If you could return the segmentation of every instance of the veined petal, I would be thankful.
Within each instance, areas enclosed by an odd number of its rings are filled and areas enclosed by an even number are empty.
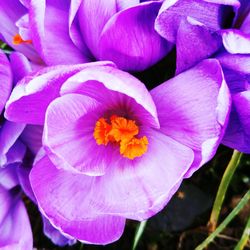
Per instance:
[[[68,15],[70,6],[70,2],[68,1],[40,0],[42,1],[30,0],[30,24],[33,30],[32,35],[32,39],[34,46],[47,65],[65,64],[82,63],[89,62],[89,59],[74,45],[69,36],[68,23]]]
[[[79,9],[78,16],[80,26],[82,35],[85,42],[92,53],[96,58],[99,58],[100,50],[99,52],[100,47],[99,42],[101,33],[103,28],[107,22],[116,12],[116,0],[109,0],[109,3],[105,0],[94,0],[90,1],[82,1]]]
[[[25,123],[39,125],[43,125],[44,121],[45,113],[47,107],[52,100],[59,96],[59,91],[62,84],[71,76],[85,68],[90,66],[101,65],[107,65],[111,64],[107,62],[98,62],[96,63],[73,65],[68,66],[64,65],[57,66],[45,68],[39,71],[29,75],[22,79],[15,88],[14,88],[6,106],[5,114],[6,118],[12,121]]]
[[[105,175],[96,177],[88,176],[58,169],[45,157],[36,163],[31,172],[31,184],[40,206],[49,219],[51,220],[59,215],[69,221],[80,221],[87,218],[90,221],[98,216],[119,216],[139,220],[145,219],[160,211],[176,191],[181,182],[184,175],[193,161],[193,151],[164,135],[154,130],[144,130],[149,140],[149,147],[147,152],[142,157],[132,161],[128,160],[122,164],[121,160],[110,163]]]
[[[153,65],[161,59],[172,49],[172,45],[160,37],[154,29],[154,22],[162,2],[154,1],[149,1],[123,10],[112,16],[105,26],[102,32],[99,45],[100,47],[100,59],[109,60],[114,61],[119,68],[128,71],[141,71]]]
[[[108,244],[118,239],[122,234],[125,224],[125,219],[121,217],[106,215],[98,215],[92,216],[92,211],[90,210],[86,213],[83,207],[85,208],[86,203],[83,203],[84,197],[82,191],[85,192],[85,189],[80,190],[78,189],[79,181],[95,178],[93,177],[87,177],[83,175],[75,175],[66,171],[56,169],[50,161],[48,157],[44,157],[36,163],[31,172],[30,176],[31,184],[38,202],[41,211],[55,227],[66,235],[69,235],[85,243],[100,244]],[[65,176],[71,177],[62,186],[62,181],[66,181]],[[76,184],[72,183],[71,184],[72,178],[77,180]],[[67,186],[69,185],[71,189],[63,189]],[[88,185],[89,181],[81,184]],[[40,186],[43,182],[44,188]],[[52,192],[47,193],[47,189]],[[70,196],[68,196],[68,192],[71,192]],[[68,202],[64,202],[66,198]],[[80,201],[81,203],[75,204]]]
[[[58,168],[63,168],[66,170],[74,172],[80,172],[89,175],[102,175],[111,162],[112,155],[108,149],[104,146],[98,146],[93,136],[95,124],[99,117],[103,116],[102,105],[95,100],[89,97],[77,94],[68,94],[54,100],[47,109],[44,130],[43,143],[47,152],[48,152],[50,158]]]
[[[222,44],[221,37],[215,32],[211,30],[203,24],[189,18],[181,20],[179,28],[177,32],[176,45],[177,56],[176,63],[176,75],[183,71],[193,66],[203,60],[209,57],[214,53],[220,48]]]
[[[110,66],[102,66],[98,67],[87,68],[76,74],[67,80],[63,85],[61,89],[61,95],[72,93],[77,93],[85,95],[95,99],[104,105],[108,109],[115,109],[127,111],[134,119],[142,123],[142,124],[157,128],[159,127],[156,109],[153,101],[146,87],[139,80],[127,73]]]
[[[151,91],[152,96],[156,105],[162,132],[196,151],[196,163],[198,158],[198,163],[190,168],[186,176],[189,176],[200,166],[212,158],[215,153],[224,133],[227,124],[231,101],[229,91],[225,82],[221,68],[217,60],[212,59],[205,60],[190,70],[186,71],[162,84]]]
[[[1,114],[9,97],[12,87],[12,72],[10,66],[10,64],[5,54],[0,50],[0,90],[1,88],[0,95],[0,114]]]

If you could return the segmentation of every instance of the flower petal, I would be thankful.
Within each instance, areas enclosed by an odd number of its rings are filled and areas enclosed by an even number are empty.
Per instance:
[[[104,28],[101,35],[99,44],[100,48],[100,54],[99,59],[110,60],[116,63],[119,68],[128,71],[141,71],[151,66],[160,60],[172,49],[172,45],[160,37],[154,29],[154,22],[162,2],[154,1],[149,1],[123,10],[112,16],[107,23]]]
[[[86,177],[82,175],[73,175],[66,171],[56,169],[50,161],[48,157],[44,157],[36,163],[31,172],[30,176],[31,184],[37,199],[41,211],[58,230],[83,242],[95,244],[108,244],[118,239],[122,234],[125,224],[125,219],[120,217],[105,215],[100,215],[96,217],[92,217],[88,214],[92,211],[82,213],[82,205],[85,208],[86,203],[83,203],[84,197],[82,191],[85,192],[86,190],[75,189],[83,179],[81,178],[94,178],[92,177]],[[65,175],[70,178],[63,184],[61,181],[65,181],[64,177]],[[73,177],[78,181],[75,184],[71,183]],[[63,189],[67,186],[70,185],[70,189]],[[42,183],[44,188],[40,188]],[[70,196],[68,196],[68,192],[71,192]],[[47,192],[49,189],[51,192]]]
[[[164,135],[154,130],[148,130],[146,134],[149,140],[149,145],[148,152],[140,158],[132,161],[127,159],[127,162],[117,161],[113,161],[106,172],[104,176],[92,177],[80,174],[75,174],[62,170],[58,169],[45,157],[36,163],[31,172],[31,184],[38,201],[41,207],[48,216],[50,218],[60,215],[70,221],[75,221],[88,218],[90,221],[97,216],[105,216],[109,215],[118,216],[139,220],[145,219],[153,215],[163,208],[179,186],[184,175],[193,161],[193,151]]]
[[[250,34],[246,34],[238,30],[228,29],[230,30],[226,30],[222,31],[223,44],[225,48],[229,53],[234,54],[250,54]]]
[[[77,94],[68,94],[54,100],[47,109],[44,130],[43,143],[50,158],[58,168],[63,168],[70,171],[76,172],[81,172],[90,175],[102,175],[108,165],[110,155],[107,155],[105,147],[98,146],[94,138],[93,134],[96,121],[104,114],[99,112],[102,110],[102,106],[92,98]],[[98,155],[101,157],[94,157],[93,152]]]
[[[12,73],[9,62],[5,54],[0,50],[0,90],[1,88],[0,95],[0,116],[2,112],[9,97],[12,87]]]
[[[32,232],[31,229],[28,216],[25,207],[22,202],[22,201],[17,198],[11,197],[10,193],[6,194],[9,198],[10,208],[7,213],[3,220],[0,219],[0,230],[1,234],[0,243],[0,249],[23,249],[32,250],[33,248]],[[6,202],[6,198],[3,200],[0,194],[0,203]],[[0,189],[0,193],[4,192]]]
[[[250,91],[245,91],[233,95],[233,108],[231,114],[230,113],[229,125],[227,128],[225,135],[222,142],[225,145],[234,149],[236,149],[244,153],[250,153]]]
[[[25,123],[39,125],[43,125],[44,121],[45,113],[47,107],[52,100],[59,96],[59,90],[62,84],[71,76],[85,68],[90,66],[101,65],[105,65],[110,63],[104,62],[99,62],[97,63],[83,64],[67,66],[63,65],[45,68],[39,71],[29,75],[22,79],[19,83],[13,90],[8,102],[6,106],[5,117],[9,120]]]
[[[68,16],[70,5],[69,1],[64,2],[60,1],[48,0],[47,1],[43,0],[39,1],[32,0],[30,3],[30,24],[32,28],[32,38],[33,44],[36,49],[47,65],[65,64],[84,63],[90,61],[73,43],[69,36],[68,23]]]
[[[230,109],[230,96],[229,91],[225,82],[221,68],[217,60],[212,59],[205,60],[193,68],[169,80],[151,91],[152,96],[156,105],[162,132],[196,151],[196,162],[198,158],[198,163],[191,167],[187,175],[189,176],[200,166],[212,158],[215,153],[223,135],[227,122]]]
[[[183,71],[193,66],[203,60],[209,57],[219,49],[222,45],[221,38],[218,34],[210,30],[202,24],[194,20],[187,18],[186,20],[184,19],[180,22],[180,26],[177,32],[177,37],[176,46],[177,56],[176,75]]]
[[[91,1],[82,1],[81,5],[79,9],[78,17],[82,35],[85,42],[92,53],[96,58],[99,58],[100,50],[99,43],[100,37],[102,30],[106,23],[110,18],[110,17],[116,13],[116,0],[109,0],[108,4],[106,0],[93,0]]]
[[[77,93],[85,95],[95,99],[106,107],[106,109],[117,109],[121,110],[124,109],[128,111],[134,118],[142,123],[152,127],[158,128],[159,126],[156,110],[155,106],[149,93],[144,84],[134,77],[127,73],[110,66],[101,66],[97,67],[87,68],[76,74],[67,80],[63,85],[61,89],[61,95],[72,93]]]

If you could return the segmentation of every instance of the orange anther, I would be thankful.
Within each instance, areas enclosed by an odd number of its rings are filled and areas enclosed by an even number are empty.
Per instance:
[[[23,43],[28,44],[32,44],[32,41],[30,40],[23,40],[21,36],[18,34],[16,34],[13,38],[12,44],[13,43],[15,45],[19,45]]]

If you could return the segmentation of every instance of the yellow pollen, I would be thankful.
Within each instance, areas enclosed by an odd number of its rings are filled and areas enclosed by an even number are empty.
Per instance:
[[[23,43],[28,44],[32,44],[32,41],[30,40],[23,40],[21,36],[18,34],[16,34],[13,38],[12,44],[13,43],[15,45],[19,45]]]
[[[120,154],[127,158],[131,159],[142,156],[147,150],[148,144],[148,140],[146,136],[141,137],[143,138],[138,138],[134,137],[139,134],[139,128],[136,124],[135,121],[124,118],[119,116],[114,115],[110,117],[110,125],[104,118],[100,118],[96,123],[93,135],[98,145],[107,145],[109,142],[118,144],[120,148]]]

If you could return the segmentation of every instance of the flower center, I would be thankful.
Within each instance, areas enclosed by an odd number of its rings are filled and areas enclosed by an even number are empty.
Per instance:
[[[13,43],[15,45],[19,45],[24,43],[27,44],[32,44],[32,41],[30,40],[23,40],[21,36],[18,34],[16,34],[13,38],[12,44]]]
[[[139,128],[133,120],[130,120],[120,116],[112,115],[108,121],[104,118],[100,118],[96,123],[93,135],[98,145],[106,145],[109,143],[114,143],[120,146],[120,154],[127,158],[132,159],[136,158],[134,157],[139,157],[146,153],[148,146],[148,140],[146,136],[139,138],[135,137],[139,134]]]

